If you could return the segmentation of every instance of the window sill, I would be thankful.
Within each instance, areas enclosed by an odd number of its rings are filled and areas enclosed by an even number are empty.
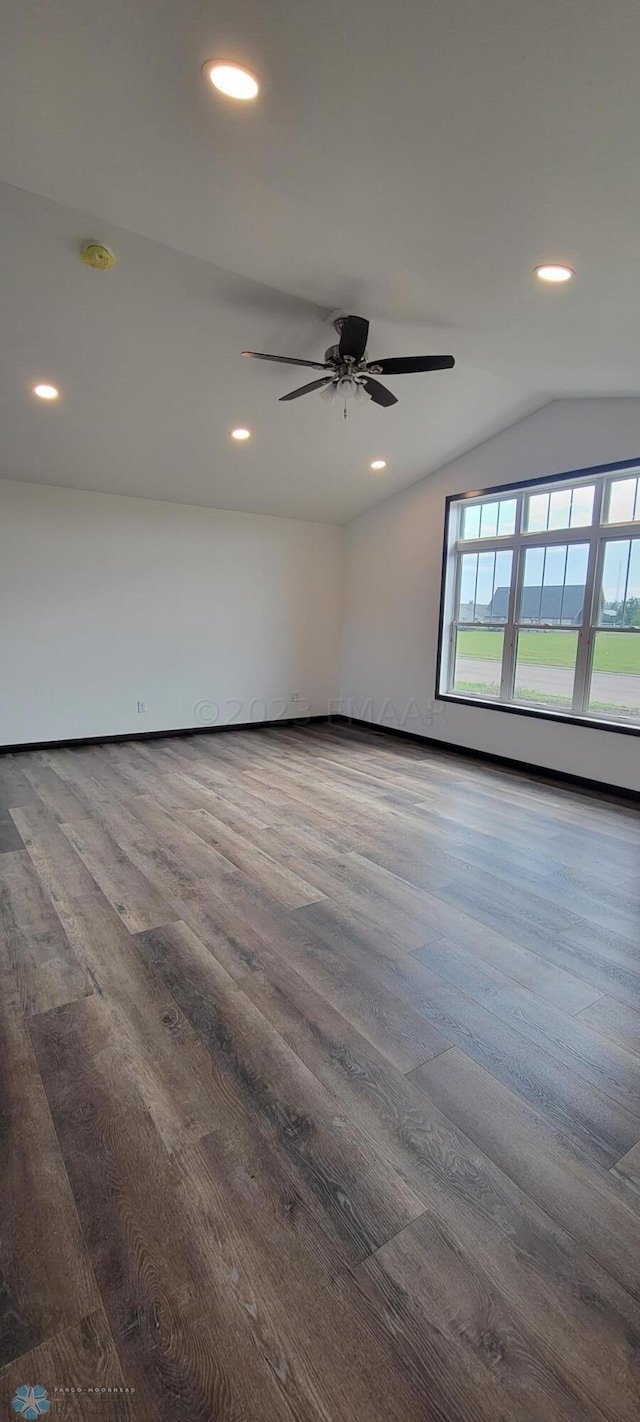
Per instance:
[[[491,699],[473,698],[451,693],[436,692],[436,700],[453,704],[489,709],[504,713],[577,726],[597,729],[624,735],[640,737],[640,728],[623,722],[600,720],[594,717],[576,716],[566,712],[555,712],[547,708],[536,709],[516,704],[501,702]]]

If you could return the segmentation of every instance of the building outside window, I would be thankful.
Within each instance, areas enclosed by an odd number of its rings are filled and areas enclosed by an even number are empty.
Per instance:
[[[438,681],[438,695],[585,720],[640,728],[640,467],[621,466],[448,500]]]

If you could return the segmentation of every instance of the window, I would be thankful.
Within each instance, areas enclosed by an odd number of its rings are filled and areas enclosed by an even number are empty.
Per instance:
[[[575,476],[479,495],[449,500],[438,694],[640,729],[640,466]]]
[[[464,509],[462,539],[470,539],[511,535],[515,530],[516,499],[478,504],[471,504]]]
[[[607,523],[626,523],[640,520],[640,477],[615,480],[611,482],[607,507]]]
[[[527,500],[526,519],[526,528],[528,532],[545,532],[550,530],[589,526],[592,522],[593,504],[595,490],[593,485],[569,488],[530,495]]]

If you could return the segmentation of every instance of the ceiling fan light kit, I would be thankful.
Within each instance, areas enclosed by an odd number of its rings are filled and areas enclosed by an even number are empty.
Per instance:
[[[366,350],[369,328],[369,321],[357,315],[339,315],[332,321],[339,341],[326,350],[324,363],[243,350],[242,356],[310,368],[325,372],[323,376],[280,397],[281,401],[286,402],[314,392],[319,392],[322,398],[328,401],[338,399],[343,402],[345,419],[347,415],[347,399],[363,402],[366,397],[381,407],[389,407],[397,403],[397,397],[374,377],[380,374],[393,376],[402,374],[419,373],[452,368],[455,363],[453,356],[436,356],[385,358],[370,362]]]

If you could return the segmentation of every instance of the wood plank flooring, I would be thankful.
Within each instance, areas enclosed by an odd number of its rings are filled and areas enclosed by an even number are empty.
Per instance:
[[[640,1408],[640,817],[635,807],[354,728],[287,726],[0,756],[0,1407],[22,1383],[46,1387],[58,1417],[165,1422],[637,1422]],[[107,1388],[96,1398],[71,1389]]]

